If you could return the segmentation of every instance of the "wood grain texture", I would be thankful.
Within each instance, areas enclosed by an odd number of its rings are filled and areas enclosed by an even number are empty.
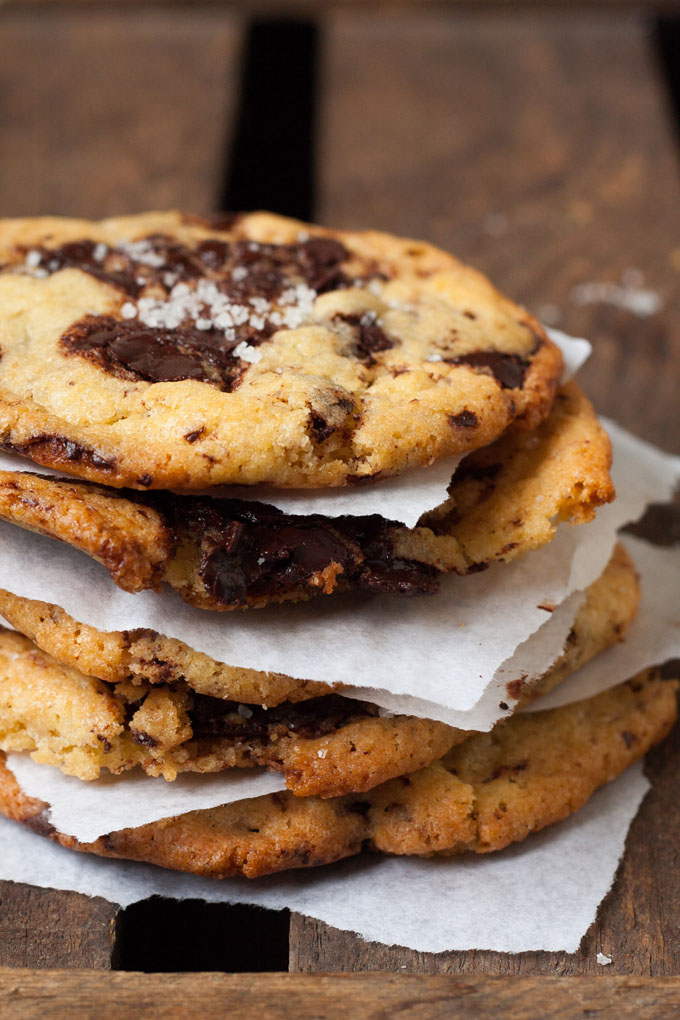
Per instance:
[[[614,884],[577,954],[533,952],[517,954],[477,951],[428,954],[369,942],[298,914],[291,917],[290,946],[290,969],[304,971],[386,971],[428,973],[509,975],[608,975],[680,975],[680,941],[677,936],[680,905],[680,877],[677,866],[677,849],[680,845],[680,819],[677,808],[680,791],[680,727],[676,727],[672,736],[648,756],[646,773],[654,785],[629,831],[625,854]],[[612,958],[612,964],[602,968],[595,958],[599,951]]]
[[[505,290],[542,315],[560,309],[559,327],[594,340],[594,356],[582,374],[583,384],[598,407],[642,435],[672,449],[680,449],[680,248],[680,192],[674,148],[643,27],[638,21],[518,16],[488,21],[457,16],[379,20],[353,14],[336,15],[327,31],[321,179],[323,220],[347,227],[368,223],[399,233],[426,237],[477,265]],[[595,957],[599,950],[614,958],[606,974],[680,974],[677,933],[680,890],[674,855],[679,844],[680,734],[676,735],[650,756],[648,770],[654,786],[630,832],[626,854],[614,886],[578,954],[469,952],[429,955],[371,944],[296,914],[291,918],[291,970],[401,970],[434,973],[539,974],[602,974]],[[627,268],[644,269],[647,284],[663,297],[659,314],[643,318],[610,304],[577,305],[572,288],[587,281],[618,281]]]
[[[0,996],[3,1020],[84,1020],[113,1011],[118,1020],[175,1020],[189,1016],[206,1020],[321,1020],[381,1020],[392,1018],[414,1020],[533,1020],[537,1017],[564,1020],[595,1016],[600,1020],[656,1020],[677,1015],[680,1004],[680,978],[657,981],[642,978],[588,979],[535,978],[525,979],[398,975],[227,975],[208,973],[189,975],[100,974],[84,971],[0,971]]]
[[[431,12],[430,16],[397,15],[384,19],[357,13],[337,13],[326,20],[325,87],[321,108],[320,219],[339,226],[373,226],[434,241],[485,271],[499,287],[566,332],[591,338],[596,350],[580,379],[600,410],[665,448],[680,450],[680,186],[674,142],[645,23],[633,17],[519,13],[489,18]],[[641,317],[610,302],[578,305],[578,285],[636,279],[639,273],[663,305],[658,313]]]
[[[117,213],[177,206],[202,212],[214,209],[221,188],[228,131],[237,88],[240,33],[233,16],[218,9],[202,11],[117,11],[0,10],[0,215],[66,214],[97,217]],[[100,899],[0,882],[0,965],[110,968],[115,947],[114,931],[118,908]]]
[[[92,899],[74,892],[59,892],[11,882],[0,882],[0,967],[61,968],[86,967],[105,970],[110,969],[114,961],[116,924],[119,908],[100,898]],[[0,1016],[5,1014],[0,1006]]]
[[[232,14],[219,10],[59,10],[13,11],[0,8],[0,216],[15,216],[47,213],[95,217],[154,208],[180,207],[198,212],[212,210],[221,187],[227,132],[237,87],[239,33]]]
[[[423,10],[457,8],[463,10],[477,10],[481,8],[491,12],[509,7],[529,9],[564,8],[585,10],[604,7],[610,9],[669,12],[680,8],[679,0],[573,0],[569,3],[565,0],[231,0],[230,7],[257,16],[313,16],[321,14],[331,8],[361,9],[370,5],[371,9],[386,13],[396,10],[409,8]],[[2,0],[3,4],[11,8],[20,8],[43,6],[62,8],[66,6],[88,8],[110,6],[110,0]],[[118,0],[118,6],[139,7],[208,7],[220,5],[223,0]]]

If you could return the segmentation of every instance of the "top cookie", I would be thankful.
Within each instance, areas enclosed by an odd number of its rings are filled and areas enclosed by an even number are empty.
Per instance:
[[[379,233],[331,231],[263,213],[209,221],[165,212],[95,222],[50,218],[0,221],[0,446],[76,476],[119,487],[195,490],[218,484],[270,484],[282,487],[338,486],[392,474],[488,444],[513,423],[532,429],[548,414],[562,369],[561,355],[534,318],[498,293],[484,277],[432,246]]]

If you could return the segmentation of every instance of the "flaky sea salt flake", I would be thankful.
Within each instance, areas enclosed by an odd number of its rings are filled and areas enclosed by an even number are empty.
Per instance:
[[[250,346],[245,341],[241,341],[233,350],[232,354],[242,360],[253,364],[259,361],[262,357],[262,352],[258,349]]]

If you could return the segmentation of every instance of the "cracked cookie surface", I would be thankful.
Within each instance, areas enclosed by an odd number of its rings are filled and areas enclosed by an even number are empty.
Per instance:
[[[267,483],[283,487],[336,486],[392,474],[488,444],[512,424],[533,430],[549,411],[562,370],[562,355],[530,314],[498,293],[483,276],[432,246],[379,233],[331,231],[264,213],[246,214],[218,224],[173,213],[152,213],[97,222],[52,218],[0,221],[0,302],[3,339],[0,366],[0,446],[76,476],[116,487],[195,490],[222,483]]]
[[[109,833],[90,843],[82,843],[50,826],[47,803],[25,795],[5,763],[0,764],[0,811],[8,817],[24,823],[66,847],[107,857],[136,860],[219,879],[239,875],[251,878],[283,870],[321,865],[368,850],[401,855],[445,855],[494,852],[562,819],[582,807],[597,788],[614,779],[668,733],[676,717],[676,682],[660,680],[652,670],[590,699],[550,711],[515,716],[496,726],[490,734],[473,734],[438,762],[412,775],[394,779],[362,795],[323,800],[316,797],[299,798],[286,791],[166,819],[140,827]]]
[[[103,770],[118,774],[140,766],[148,775],[173,780],[183,772],[212,773],[227,769],[263,766],[282,773],[288,787],[298,795],[330,797],[365,790],[396,775],[417,770],[435,760],[466,734],[440,722],[404,715],[382,715],[374,705],[332,694],[295,703],[283,702],[271,709],[197,694],[180,680],[171,685],[123,684],[112,686],[56,661],[19,633],[0,631],[0,750],[29,752],[33,758],[84,780],[96,779]]]

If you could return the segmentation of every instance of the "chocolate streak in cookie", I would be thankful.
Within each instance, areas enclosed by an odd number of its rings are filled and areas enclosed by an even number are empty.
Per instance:
[[[194,738],[198,739],[216,737],[247,741],[258,740],[267,742],[291,734],[307,739],[314,739],[336,731],[354,720],[370,716],[375,717],[380,713],[375,705],[335,695],[329,695],[297,703],[286,702],[274,708],[266,709],[256,705],[248,706],[211,697],[195,695],[189,716]]]
[[[317,294],[350,286],[351,282],[339,266],[349,255],[343,244],[330,238],[315,238],[292,245],[204,240],[192,249],[161,235],[154,235],[140,241],[114,248],[88,241],[71,242],[53,250],[37,248],[33,268],[47,275],[65,268],[77,268],[121,290],[135,300],[147,286],[168,296],[176,285],[203,279],[214,284],[214,293],[204,292],[205,298],[225,298],[234,303],[234,322],[225,330],[212,321],[208,304],[197,291],[198,325],[184,320],[169,327],[152,323],[139,306],[130,305],[131,318],[121,321],[111,316],[90,316],[74,324],[61,338],[62,351],[84,357],[118,378],[155,382],[194,379],[209,383],[228,393],[238,385],[249,361],[239,357],[239,344],[255,346],[271,338],[280,324],[281,315],[271,315],[277,300],[289,305],[285,292],[302,283]],[[369,358],[371,350],[383,350],[393,346],[374,323],[360,324],[357,316],[358,344],[362,356]],[[248,308],[255,298],[262,307]]]
[[[342,574],[347,585],[369,591],[394,594],[430,594],[438,591],[437,571],[431,567],[398,557],[395,553],[390,532],[398,525],[379,516],[326,518],[320,515],[288,515],[274,507],[249,501],[182,498],[170,498],[159,503],[179,535],[201,536],[201,552],[198,573],[213,601],[224,606],[237,605],[272,597],[279,598],[307,586],[314,588],[335,587],[337,574]]]

